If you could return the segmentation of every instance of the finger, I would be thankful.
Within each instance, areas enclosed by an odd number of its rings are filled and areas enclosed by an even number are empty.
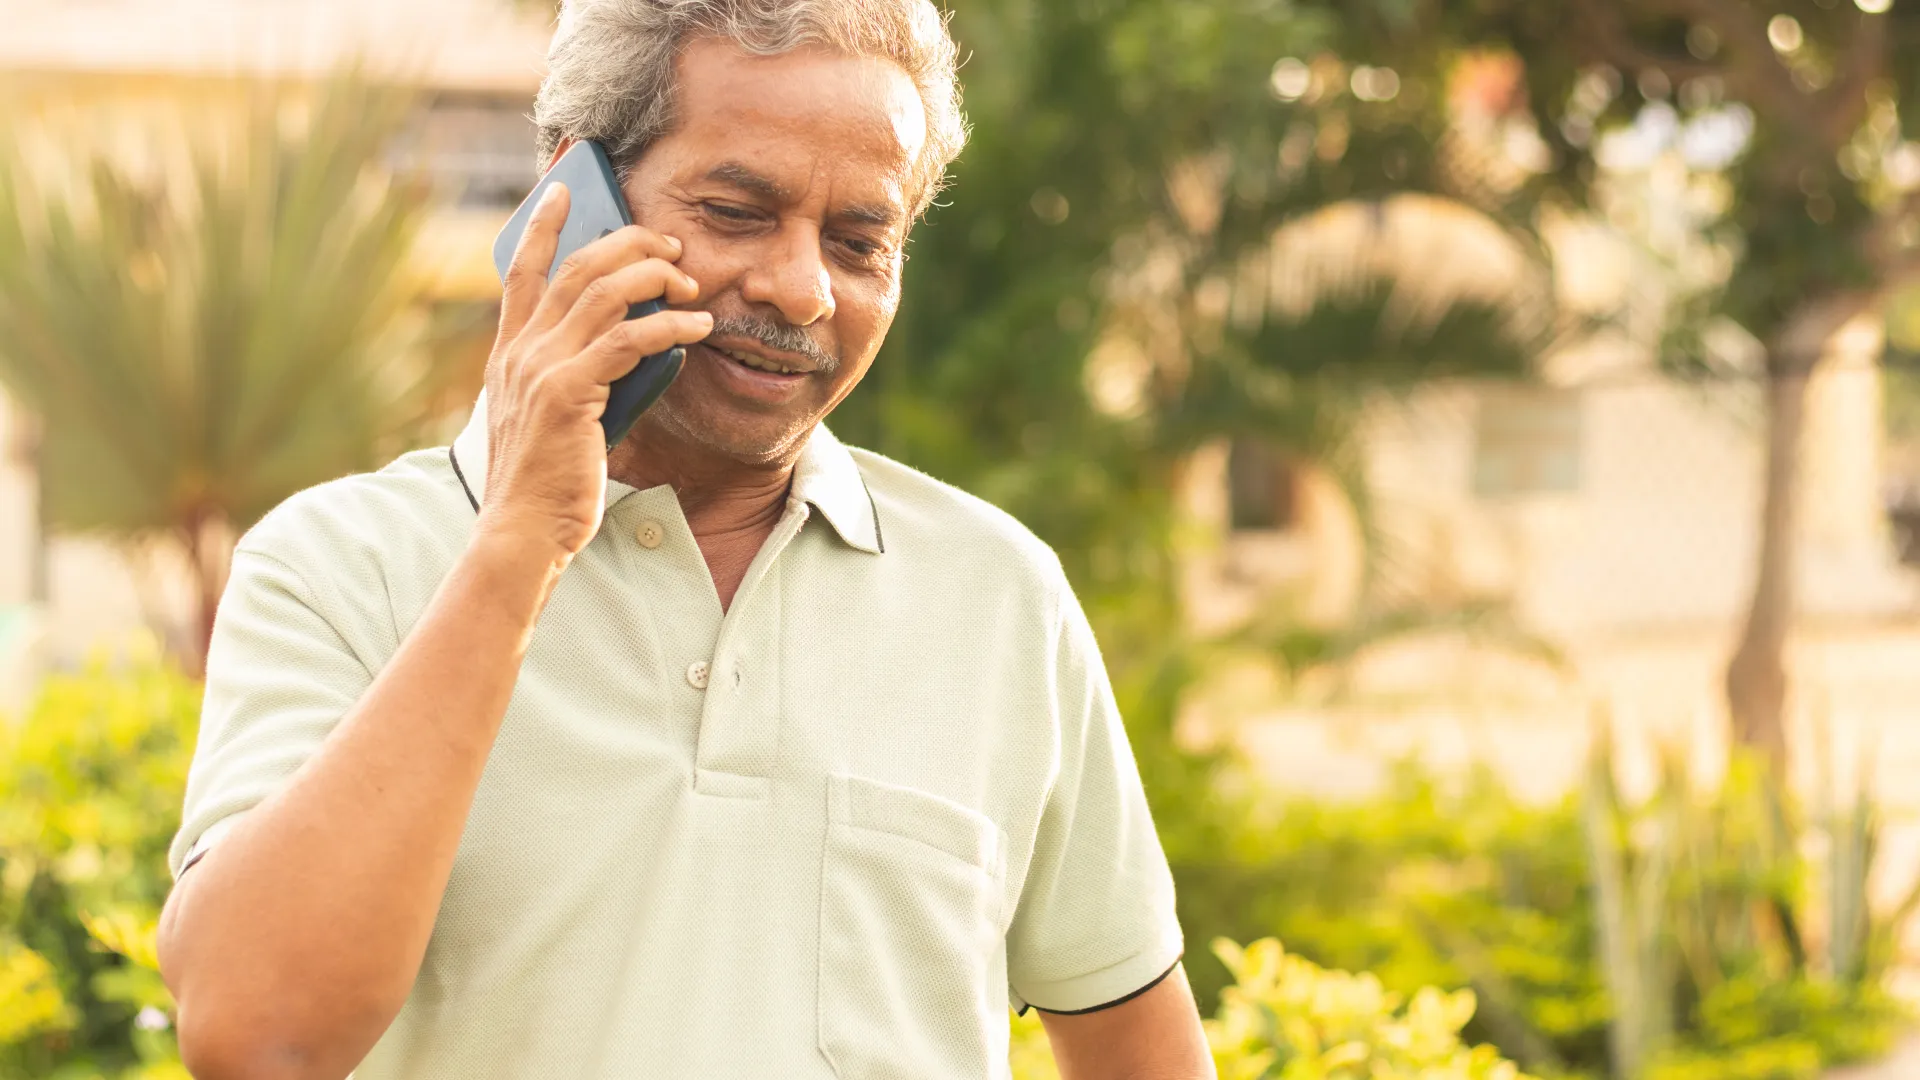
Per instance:
[[[667,310],[635,320],[621,322],[604,333],[575,358],[584,374],[598,383],[610,383],[632,370],[643,357],[664,351],[676,345],[686,345],[702,340],[712,331],[713,321],[711,314],[703,311]]]
[[[535,311],[546,288],[547,277],[570,206],[570,193],[563,183],[557,182],[549,186],[536,206],[518,243],[504,280],[501,322],[501,334],[507,338],[518,334]]]
[[[589,283],[622,267],[651,258],[673,262],[680,256],[681,246],[678,240],[639,226],[626,226],[585,245],[567,257],[553,276],[534,318],[541,325],[555,325],[569,311]]]
[[[671,304],[689,304],[699,296],[698,285],[692,278],[663,259],[652,258],[621,267],[588,283],[575,303],[556,329],[562,340],[574,348],[581,348],[625,318],[631,305],[663,298]]]

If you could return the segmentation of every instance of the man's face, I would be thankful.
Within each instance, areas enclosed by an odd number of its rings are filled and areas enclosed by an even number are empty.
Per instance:
[[[893,63],[807,48],[772,57],[752,57],[719,40],[692,43],[680,57],[677,127],[647,150],[624,184],[635,222],[683,241],[679,267],[699,282],[701,296],[694,305],[715,315],[715,333],[690,349],[681,375],[641,423],[744,463],[785,459],[865,375],[897,309],[909,208],[918,194],[916,166],[926,138],[923,105],[909,76]]]

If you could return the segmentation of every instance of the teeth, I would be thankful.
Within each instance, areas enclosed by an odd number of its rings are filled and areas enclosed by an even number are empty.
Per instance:
[[[719,349],[723,354],[744,365],[754,369],[773,373],[786,374],[799,373],[799,369],[787,367],[765,359],[740,352],[726,349]]]

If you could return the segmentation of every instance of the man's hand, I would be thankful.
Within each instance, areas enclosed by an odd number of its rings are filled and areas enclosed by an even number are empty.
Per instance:
[[[1040,1013],[1063,1080],[1213,1080],[1216,1074],[1206,1038],[1183,967],[1179,967],[1141,996],[1112,1007],[1078,1015]]]
[[[555,568],[562,567],[596,534],[604,508],[606,449],[600,420],[608,400],[610,383],[632,370],[642,357],[703,339],[713,328],[707,312],[668,310],[628,322],[628,306],[664,297],[670,303],[689,303],[698,297],[698,284],[671,264],[681,253],[680,241],[631,225],[584,246],[567,259],[549,284],[547,277],[571,200],[565,186],[555,183],[536,207],[506,275],[500,327],[487,371],[489,458],[480,532],[551,543]]]

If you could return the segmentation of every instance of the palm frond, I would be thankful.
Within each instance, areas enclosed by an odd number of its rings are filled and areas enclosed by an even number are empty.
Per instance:
[[[410,108],[407,95],[348,71],[316,90],[310,105],[277,88],[255,87],[236,134],[191,146],[183,175],[142,176],[100,158],[85,162],[70,188],[46,184],[17,165],[0,172],[0,376],[44,421],[47,511],[53,527],[127,534],[165,532],[196,516],[217,515],[241,529],[299,488],[375,464],[414,423],[436,376],[423,330],[420,283],[407,264],[414,237],[429,207],[425,186],[387,173],[382,154]]]

